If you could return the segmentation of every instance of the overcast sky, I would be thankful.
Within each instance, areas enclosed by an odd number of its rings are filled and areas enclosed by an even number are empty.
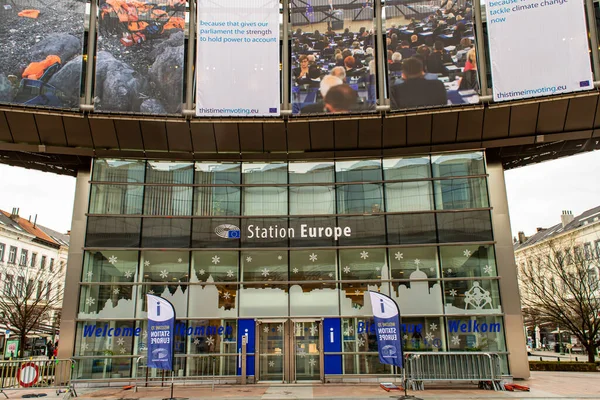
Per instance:
[[[524,231],[526,235],[534,234],[537,227],[547,228],[560,222],[561,210],[571,210],[575,216],[586,210],[600,205],[600,150],[506,171],[506,180],[513,237],[520,231]],[[0,196],[0,209],[10,212],[13,207],[19,207],[21,216],[25,218],[38,214],[38,223],[61,232],[70,231],[75,184],[75,178],[13,167],[0,164],[0,174],[2,181]]]

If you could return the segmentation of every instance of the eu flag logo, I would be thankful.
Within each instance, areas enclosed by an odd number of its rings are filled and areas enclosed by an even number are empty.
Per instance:
[[[269,108],[269,113],[277,113],[277,108]]]
[[[590,81],[588,80],[584,81],[580,81],[580,87],[586,87],[590,86]]]

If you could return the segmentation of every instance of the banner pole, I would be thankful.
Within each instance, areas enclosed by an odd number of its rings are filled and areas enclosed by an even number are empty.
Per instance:
[[[492,94],[488,87],[487,76],[486,53],[484,44],[485,40],[483,32],[482,13],[481,5],[479,1],[473,1],[473,16],[475,28],[475,38],[477,50],[477,68],[479,75],[481,94],[483,96],[491,95]]]
[[[282,0],[282,52],[281,56],[282,62],[282,80],[281,84],[282,88],[282,110],[290,110],[290,87],[291,83],[290,76],[290,72],[291,68],[289,31],[290,27],[290,6],[288,0]]]
[[[186,109],[190,110],[194,109],[193,101],[194,97],[194,86],[195,62],[196,30],[196,15],[195,0],[190,0],[189,3],[188,42],[187,55],[188,56],[187,63],[186,92]]]

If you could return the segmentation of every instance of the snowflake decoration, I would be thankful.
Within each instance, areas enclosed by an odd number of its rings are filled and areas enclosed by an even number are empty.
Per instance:
[[[312,262],[314,262],[318,260],[318,256],[314,253],[313,253],[309,255],[309,260]]]
[[[458,293],[456,289],[451,289],[449,292],[449,296],[455,297],[455,295],[456,297]]]
[[[403,253],[399,252],[395,253],[395,259],[399,261],[399,260],[403,259]]]
[[[346,334],[348,336],[353,334],[353,330],[354,331],[352,326],[349,326]]]
[[[128,353],[126,352],[128,351],[124,348],[120,348],[119,352],[122,354]]]
[[[295,274],[299,272],[298,268],[293,268],[292,272]]]
[[[448,269],[447,271],[448,273],[452,273],[453,270],[452,269]]]
[[[266,325],[263,329],[264,334],[265,333],[268,333],[269,329]]]
[[[420,265],[421,261],[421,260],[417,258],[417,259],[414,260],[414,264],[418,267]]]
[[[182,258],[178,258],[177,262],[178,260],[178,263],[181,263],[183,261]]]
[[[250,263],[252,262],[252,258],[253,257],[249,256],[247,257],[246,258],[246,262]]]
[[[274,361],[269,361],[268,365],[270,366],[268,367],[274,367],[275,364]]]
[[[297,323],[296,326],[296,330],[302,330],[302,325],[301,323]]]
[[[116,256],[112,255],[111,255],[108,260],[108,262],[112,265],[116,264],[118,259]]]
[[[87,274],[88,280],[91,280],[93,276],[93,272],[91,271],[90,270]]]
[[[459,336],[453,336],[451,342],[452,340],[452,344],[456,346],[460,345],[461,340]]]
[[[363,259],[367,259],[369,257],[369,253],[367,251],[363,251],[360,253],[360,257]]]
[[[164,279],[169,275],[169,272],[165,269],[160,272],[160,277]]]
[[[348,273],[350,273],[351,269],[349,268],[351,267],[345,266],[343,270],[343,272],[347,274]]]
[[[213,337],[207,337],[205,342],[208,346],[212,346],[213,345],[215,340],[214,339]]]
[[[220,257],[216,255],[212,257],[212,263],[216,265],[216,264],[220,263]]]
[[[231,278],[232,277],[234,276],[234,272],[232,270],[228,270],[227,273],[227,277]]]
[[[425,337],[428,342],[432,342],[434,338],[434,335],[430,332],[428,333],[427,333]]]
[[[408,340],[408,335],[406,334],[402,336],[404,337],[403,338],[404,340]]]
[[[469,257],[470,257],[472,253],[471,252],[471,251],[467,249],[463,251],[463,255],[468,258]]]
[[[82,350],[85,351],[89,350],[89,344],[87,343],[82,343]]]
[[[117,339],[117,343],[119,346],[123,346],[125,342],[125,339],[123,338],[119,338]]]
[[[490,265],[485,265],[483,269],[484,271],[484,273],[489,274],[491,275],[492,271],[492,267],[488,266]]]
[[[231,296],[229,292],[224,292],[223,294],[223,298],[227,300],[230,299]]]
[[[310,333],[311,336],[315,336],[317,334],[318,330],[317,325],[316,327],[313,323],[309,329]]]
[[[357,296],[359,296],[361,294],[360,290],[356,289],[358,290],[355,290],[354,294]]]
[[[331,279],[333,277],[333,273],[329,273],[328,275]]]
[[[437,324],[433,323],[431,323],[430,326],[430,330],[435,331],[436,331],[438,327]]]
[[[313,358],[312,357],[309,361],[310,366],[313,367],[315,366],[316,362],[317,361]]]
[[[282,260],[283,257],[280,255],[276,258],[278,258],[278,260]]]
[[[200,269],[198,272],[199,275],[203,275],[205,274],[205,270],[204,269]]]
[[[125,271],[124,274],[125,278],[129,279],[132,278],[133,274],[133,271],[128,270],[130,271]]]
[[[90,297],[91,298],[87,298],[85,302],[87,306],[91,306],[91,305],[95,304],[95,299]]]
[[[145,267],[149,267],[150,265],[150,261],[146,260],[144,263],[144,265]]]
[[[268,269],[269,268],[264,267],[261,273],[264,277],[265,277],[269,276],[270,272]]]
[[[281,324],[277,326],[277,332],[283,332],[283,324]]]
[[[361,337],[360,336],[357,340],[358,347],[363,347],[365,344],[365,342],[363,338]]]
[[[113,288],[113,293],[114,295],[118,295],[120,293],[120,289],[119,288],[115,288],[114,290]]]
[[[193,341],[194,346],[195,345],[199,345],[200,343],[200,342],[199,338],[195,338]]]
[[[155,293],[152,289],[148,291],[147,294],[149,294],[154,295]]]
[[[434,272],[434,268],[432,267],[429,268],[430,272]]]
[[[305,358],[306,357],[306,353],[305,353],[304,349],[300,349],[298,352],[298,354],[301,358]]]

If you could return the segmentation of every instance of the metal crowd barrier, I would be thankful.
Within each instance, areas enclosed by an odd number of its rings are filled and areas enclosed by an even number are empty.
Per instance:
[[[404,381],[407,386],[413,390],[424,390],[424,381],[436,382],[465,381],[478,382],[480,387],[485,389],[504,390],[501,377],[500,359],[499,354],[479,352],[438,352],[434,353],[405,353]]]
[[[12,360],[0,361],[0,392],[8,399],[7,391],[18,390],[31,390],[37,388],[55,390],[57,395],[61,393],[69,392],[71,396],[78,397],[72,384],[72,373],[75,363],[73,359],[20,359]]]

